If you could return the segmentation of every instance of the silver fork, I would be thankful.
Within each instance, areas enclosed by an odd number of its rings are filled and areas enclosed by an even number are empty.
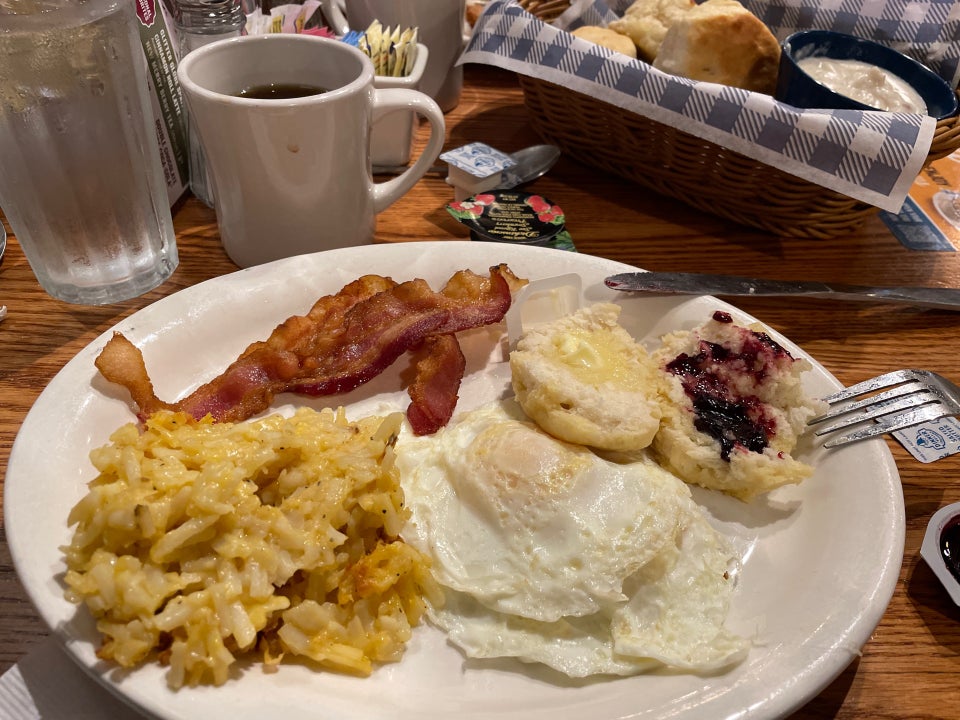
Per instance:
[[[819,436],[854,427],[865,421],[877,420],[866,427],[828,440],[824,443],[824,447],[836,447],[919,424],[960,413],[960,388],[940,375],[926,370],[906,369],[888,373],[854,385],[822,399],[832,407],[829,411],[808,421],[808,426],[836,419],[837,421],[814,431]]]

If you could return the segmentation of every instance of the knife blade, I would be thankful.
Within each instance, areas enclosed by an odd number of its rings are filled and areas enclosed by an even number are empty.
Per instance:
[[[804,281],[782,281],[724,275],[675,272],[633,272],[609,276],[605,281],[606,286],[616,290],[663,294],[747,296],[753,297],[784,296],[874,302],[904,303],[916,306],[959,311],[960,307],[960,289],[935,287],[879,287]]]

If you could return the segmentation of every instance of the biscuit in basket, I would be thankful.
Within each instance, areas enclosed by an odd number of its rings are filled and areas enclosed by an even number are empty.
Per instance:
[[[627,36],[610,29],[597,26],[583,26],[572,31],[573,35],[588,41],[626,55],[632,58],[637,59],[637,49],[633,41]]]
[[[628,36],[637,47],[639,58],[647,62],[652,62],[668,29],[672,24],[695,6],[693,0],[635,0],[620,19],[610,22],[607,27],[615,32]]]
[[[661,412],[656,392],[658,369],[647,352],[618,322],[620,306],[610,303],[597,303],[548,324],[533,327],[523,333],[510,357],[512,383],[517,400],[527,415],[544,430],[560,440],[610,451],[632,451],[647,447],[658,429]]]
[[[776,38],[760,20],[736,0],[708,0],[683,14],[670,25],[664,35],[652,65],[662,71],[696,80],[713,82],[773,95],[777,80],[780,52],[780,47]]]

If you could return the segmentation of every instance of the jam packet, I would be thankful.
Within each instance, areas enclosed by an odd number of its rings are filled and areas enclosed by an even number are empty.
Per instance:
[[[565,226],[565,214],[559,206],[541,195],[513,190],[498,190],[487,193],[481,193],[461,201],[456,201],[447,205],[447,212],[471,230],[471,240],[485,242],[499,242],[547,247],[566,250],[576,250]]]

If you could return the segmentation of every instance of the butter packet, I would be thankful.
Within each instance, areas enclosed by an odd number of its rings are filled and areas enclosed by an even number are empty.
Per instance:
[[[892,433],[895,438],[914,458],[923,463],[930,463],[960,452],[960,421],[953,417],[946,417],[941,419],[925,423]]]
[[[448,183],[455,188],[455,199],[459,201],[494,188],[500,185],[504,171],[516,165],[515,160],[509,155],[484,143],[475,142],[447,151],[438,158],[448,164]]]

